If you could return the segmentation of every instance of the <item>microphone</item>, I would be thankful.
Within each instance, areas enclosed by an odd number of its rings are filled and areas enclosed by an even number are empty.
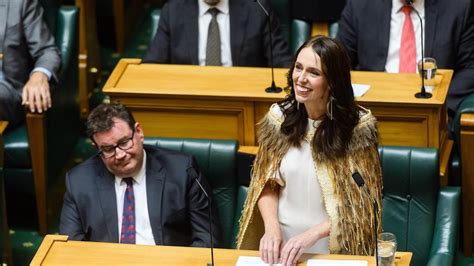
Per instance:
[[[211,199],[206,191],[203,187],[198,178],[198,175],[196,171],[193,167],[191,167],[187,169],[187,173],[189,177],[190,176],[194,179],[205,196],[208,202],[209,206],[209,211],[208,215],[209,225],[210,246],[211,256],[211,263],[207,263],[207,266],[214,266],[214,256],[213,247],[214,249],[212,230],[212,210]]]
[[[417,98],[421,98],[426,99],[433,97],[431,93],[426,92],[424,84],[425,69],[424,68],[424,51],[423,32],[424,34],[423,26],[423,22],[421,17],[418,11],[413,7],[414,0],[405,0],[405,4],[409,6],[410,6],[417,16],[420,22],[421,30],[421,72],[420,74],[422,83],[421,87],[421,91],[415,94],[416,99]]]
[[[362,189],[368,198],[372,201],[374,212],[374,226],[375,224],[374,231],[375,244],[376,246],[375,251],[375,255],[376,265],[379,266],[378,257],[377,234],[377,224],[378,226],[377,219],[377,204],[376,200],[372,197],[367,188],[363,179],[363,178],[360,173],[356,171],[352,175],[353,178],[358,187]]]
[[[270,62],[272,78],[271,86],[264,90],[268,93],[280,93],[282,90],[282,88],[275,85],[274,75],[273,56],[273,52],[272,31],[272,27],[270,18],[270,14],[262,4],[259,0],[254,0],[254,2],[257,2],[260,7],[263,11],[267,17],[268,26],[269,30],[270,52]]]

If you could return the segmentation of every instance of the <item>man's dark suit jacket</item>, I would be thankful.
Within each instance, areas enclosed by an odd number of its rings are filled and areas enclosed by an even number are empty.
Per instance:
[[[143,59],[143,63],[162,63],[198,65],[198,48],[199,30],[198,15],[199,11],[198,2],[203,0],[171,0],[164,5],[160,15],[158,30]],[[232,61],[233,66],[244,66],[265,67],[270,66],[270,39],[266,15],[256,2],[249,0],[229,0],[230,34]],[[288,44],[281,33],[277,16],[271,15],[273,29],[272,33],[273,51],[273,63],[275,67],[290,67],[292,60]],[[269,9],[268,3],[264,0],[267,9]]]
[[[193,157],[185,154],[144,145],[147,156],[146,169],[146,185],[148,210],[153,235],[156,245],[192,246],[209,247],[210,241],[208,215],[208,202],[193,176],[188,176],[187,169],[194,168],[198,174],[198,178],[209,195],[211,190],[206,180],[200,173]],[[102,242],[119,242],[116,198],[114,180],[114,175],[107,170],[100,157],[96,155],[72,169],[66,176],[66,189],[59,227],[60,234],[68,235],[70,240],[86,240]],[[218,246],[220,242],[220,228],[215,211],[213,217],[213,235],[214,245]]]
[[[425,47],[424,52],[426,57],[432,57],[436,59],[438,68],[454,69],[454,75],[448,92],[448,110],[453,113],[463,98],[474,91],[474,15],[470,0],[425,0]],[[337,37],[344,44],[348,51],[351,59],[353,68],[360,70],[384,71],[386,62],[389,44],[390,27],[392,0],[348,0],[340,19]]]

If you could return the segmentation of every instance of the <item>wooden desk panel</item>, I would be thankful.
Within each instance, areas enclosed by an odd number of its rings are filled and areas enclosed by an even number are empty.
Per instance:
[[[113,72],[103,89],[104,93],[110,96],[112,101],[117,100],[127,105],[142,125],[146,134],[151,136],[238,139],[241,145],[257,145],[255,137],[255,124],[264,116],[271,104],[284,98],[286,93],[268,94],[263,91],[271,83],[270,68],[231,67],[207,67],[176,65],[140,64],[140,59],[122,59]],[[371,88],[364,96],[356,98],[359,104],[372,110],[379,122],[381,144],[388,145],[414,146],[442,148],[447,135],[446,110],[445,100],[452,75],[452,70],[439,70],[436,77],[438,84],[431,99],[418,99],[413,96],[419,90],[421,83],[418,74],[391,74],[379,72],[351,72],[353,83],[370,84]],[[275,69],[276,84],[282,88],[286,85],[287,69]]]
[[[153,246],[121,244],[73,241],[68,241],[67,236],[53,235],[47,235],[44,240],[30,265],[112,265],[183,265],[190,266],[194,265],[199,266],[205,265],[210,262],[210,250],[206,248],[174,247],[168,246]],[[223,249],[214,249],[215,265],[235,265],[239,256],[259,256],[259,251]],[[306,260],[312,258],[327,259],[350,260],[363,260],[368,261],[368,265],[375,265],[374,257],[362,256],[334,255],[316,255],[308,254],[303,257],[303,262],[297,265],[305,265]],[[396,252],[396,266],[409,265],[412,255],[410,252]]]

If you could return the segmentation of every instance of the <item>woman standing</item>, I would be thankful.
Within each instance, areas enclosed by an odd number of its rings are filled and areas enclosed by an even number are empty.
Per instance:
[[[288,75],[288,84],[289,94],[283,101],[273,105],[259,126],[258,137],[260,148],[253,167],[251,184],[240,223],[240,229],[237,246],[242,249],[259,249],[263,261],[270,263],[295,264],[302,253],[328,253],[370,255],[375,250],[373,219],[375,214],[380,221],[381,211],[381,172],[379,159],[376,121],[369,110],[356,105],[351,84],[349,58],[342,45],[333,39],[322,36],[316,36],[304,43],[299,49]],[[363,176],[369,192],[376,200],[379,207],[378,212],[374,214],[370,200],[362,193],[353,180],[351,175],[357,171]]]

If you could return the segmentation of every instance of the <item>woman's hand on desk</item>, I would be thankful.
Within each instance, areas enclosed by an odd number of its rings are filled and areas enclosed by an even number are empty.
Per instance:
[[[305,251],[307,249],[311,247],[319,240],[329,235],[330,224],[328,220],[322,223],[312,227],[308,230],[304,232],[289,239],[285,244],[281,252],[281,262],[282,266],[289,265],[296,265],[298,260]]]
[[[271,264],[275,264],[279,262],[280,251],[282,244],[282,237],[280,227],[278,223],[274,225],[265,227],[265,233],[261,239],[259,247],[260,255],[261,259],[266,263]]]

